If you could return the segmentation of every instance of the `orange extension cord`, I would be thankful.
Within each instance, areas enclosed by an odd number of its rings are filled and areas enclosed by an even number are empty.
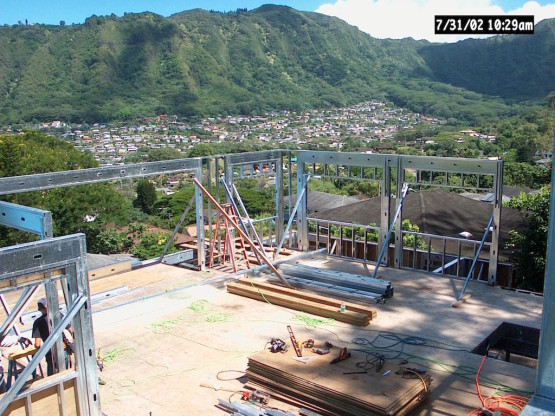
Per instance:
[[[484,398],[482,395],[479,381],[479,377],[487,357],[487,353],[483,358],[480,365],[475,378],[475,382],[478,396],[482,404],[482,408],[477,408],[468,413],[467,416],[479,416],[487,413],[483,411],[490,411],[492,414],[497,411],[500,412],[501,416],[518,416],[527,403],[529,399],[526,397],[518,395],[494,396],[488,396]]]

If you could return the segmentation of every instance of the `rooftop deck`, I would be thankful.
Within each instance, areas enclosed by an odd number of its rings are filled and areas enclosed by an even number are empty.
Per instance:
[[[312,326],[300,318],[306,314],[227,293],[216,272],[197,272],[161,264],[97,280],[116,287],[131,281],[143,281],[144,288],[137,287],[124,298],[102,302],[94,306],[93,321],[96,347],[104,358],[105,367],[100,376],[107,383],[100,387],[102,410],[107,416],[125,414],[180,415],[221,415],[226,413],[216,407],[219,399],[227,401],[234,391],[242,389],[245,378],[238,379],[246,369],[249,356],[263,350],[272,337],[289,341],[286,325],[291,325],[299,341],[311,338],[354,349],[361,348],[351,342],[355,338],[374,340],[381,332],[396,333],[402,338],[410,336],[426,339],[425,345],[400,344],[391,346],[389,356],[402,349],[411,367],[426,369],[433,378],[430,398],[413,413],[419,415],[464,415],[480,405],[473,380],[482,357],[470,352],[504,321],[540,329],[543,298],[534,295],[509,291],[471,280],[467,292],[473,296],[458,308],[451,307],[463,282],[428,274],[383,268],[379,275],[394,284],[396,294],[384,304],[377,305],[378,315],[368,327],[361,328],[335,321]],[[486,396],[494,392],[494,385],[533,393],[536,370],[527,366],[489,358],[482,371],[483,392]],[[370,275],[374,266],[316,256],[298,261],[316,267]],[[297,409],[291,405],[271,399],[270,405],[295,414]],[[299,371],[305,366],[328,365],[330,354],[307,364],[298,363]],[[383,371],[399,369],[400,359],[386,360]],[[355,376],[345,375],[345,383],[357,385],[365,374]],[[395,344],[390,340],[379,338],[375,345],[384,346]],[[221,390],[199,386],[201,384],[214,385]]]

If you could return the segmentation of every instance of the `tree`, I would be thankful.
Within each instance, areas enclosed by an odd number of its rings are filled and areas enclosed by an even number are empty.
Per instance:
[[[170,235],[162,233],[151,233],[143,235],[140,243],[134,248],[133,252],[140,260],[144,260],[154,258],[159,256],[162,254],[163,250],[166,245]],[[168,252],[171,253],[177,251],[176,247],[171,246]]]
[[[521,234],[515,231],[510,231],[511,238],[506,247],[514,250],[510,259],[518,265],[515,274],[515,278],[516,286],[523,289],[541,292],[543,288],[546,261],[547,245],[547,237],[549,226],[549,212],[551,191],[550,187],[546,187],[538,194],[531,194],[527,195],[523,194],[518,198],[513,198],[506,204],[510,207],[515,208],[524,213],[526,224],[526,230]]]
[[[152,214],[153,212],[154,205],[157,199],[156,191],[154,185],[147,179],[142,179],[138,181],[137,190],[137,197],[133,204],[135,207],[139,208],[144,212],[148,214]]]

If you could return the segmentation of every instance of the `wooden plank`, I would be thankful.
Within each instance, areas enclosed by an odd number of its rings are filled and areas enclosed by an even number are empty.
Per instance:
[[[88,274],[89,281],[108,276],[120,273],[131,271],[132,269],[131,261],[125,261],[127,262],[122,262],[107,266],[94,269],[89,271]]]
[[[29,356],[32,356],[39,350],[33,346],[35,345],[32,345],[22,350],[11,353],[7,356],[9,360],[14,360],[22,358]]]
[[[12,279],[0,281],[0,289],[15,287],[19,287],[19,286],[35,282],[38,283],[43,283],[47,279],[54,276],[59,276],[64,273],[64,269],[58,269],[50,272],[50,276],[48,273],[39,273],[20,276],[16,277],[16,282],[14,287]]]
[[[353,311],[367,314],[372,319],[377,316],[377,309],[360,305],[353,303],[341,300],[306,292],[288,288],[269,283],[261,282],[256,282],[247,278],[239,279],[238,283],[248,286],[270,290],[274,292],[281,293],[312,301],[325,305],[332,306],[339,309],[343,303],[348,311]]]
[[[249,287],[245,285],[233,283],[228,283],[227,288],[230,293],[238,294],[253,299],[263,301],[267,301],[273,304],[286,307],[292,309],[302,311],[316,315],[335,319],[339,321],[361,326],[367,326],[371,320],[368,315],[352,311],[341,313],[340,309],[334,307],[313,302],[278,293],[263,289]]]

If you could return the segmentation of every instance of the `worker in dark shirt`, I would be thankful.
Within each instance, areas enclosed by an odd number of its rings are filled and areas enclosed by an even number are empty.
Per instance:
[[[32,336],[34,339],[34,344],[36,348],[40,348],[42,344],[48,337],[50,333],[47,318],[47,306],[46,299],[43,298],[38,301],[38,310],[43,314],[33,322]],[[51,351],[48,351],[45,356],[47,363],[47,375],[49,376],[54,374],[53,360]]]

